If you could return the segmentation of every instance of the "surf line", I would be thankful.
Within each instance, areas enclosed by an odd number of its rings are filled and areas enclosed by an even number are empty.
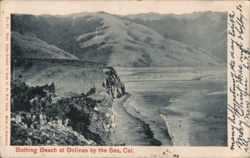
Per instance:
[[[125,112],[131,117],[137,121],[141,124],[144,130],[144,133],[150,140],[149,144],[153,146],[161,146],[162,144],[162,142],[154,137],[154,133],[150,127],[150,124],[140,118],[136,116],[132,113],[130,113],[126,107],[125,106],[125,105],[129,105],[130,100],[129,99],[134,95],[129,93],[128,94],[129,96],[124,101],[122,107]],[[171,143],[170,145],[172,145],[172,141],[170,136],[169,135],[168,131],[167,129],[167,134],[166,132],[168,138]]]

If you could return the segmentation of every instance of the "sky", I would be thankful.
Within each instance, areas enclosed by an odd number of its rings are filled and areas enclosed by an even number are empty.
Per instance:
[[[227,11],[231,3],[229,2],[226,3],[222,1],[172,1],[129,1],[94,1],[96,2],[90,1],[49,1],[51,2],[45,1],[31,1],[28,0],[24,1],[5,1],[8,3],[8,7],[11,13],[22,13],[39,15],[43,14],[60,15],[65,15],[73,13],[86,12],[92,12],[103,11],[108,13],[121,15],[134,14],[142,13],[153,12],[164,14],[171,13],[177,14],[190,13],[197,11]]]

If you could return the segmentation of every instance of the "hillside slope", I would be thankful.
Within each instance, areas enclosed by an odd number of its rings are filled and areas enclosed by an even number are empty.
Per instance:
[[[127,21],[113,15],[105,13],[97,13],[92,15],[92,18],[101,18],[102,26],[98,27],[95,32],[91,32],[82,34],[76,37],[76,42],[83,50],[87,50],[82,58],[90,60],[95,60],[99,55],[103,53],[109,55],[108,63],[112,65],[121,66],[126,66],[139,67],[144,66],[148,67],[153,66],[200,66],[215,65],[219,64],[220,60],[216,59],[216,57],[212,56],[204,50],[194,48],[186,44],[182,43],[169,39],[165,38],[157,32],[142,25]],[[93,51],[87,51],[91,47],[101,51],[97,53]]]
[[[146,13],[130,15],[123,17],[124,19],[129,20],[148,27],[156,31],[165,37],[197,47],[206,49],[210,54],[214,55],[219,58],[226,62],[227,30],[227,14],[224,12],[214,12],[209,11],[205,12],[196,12],[189,14],[180,14],[182,15],[168,14]]]
[[[11,145],[33,145],[37,146],[42,145],[68,145],[72,146],[79,145],[83,146],[86,145],[113,145],[113,139],[114,117],[112,107],[115,100],[112,99],[122,97],[125,93],[125,88],[119,77],[114,69],[108,66],[105,70],[103,81],[99,84],[102,85],[102,89],[96,89],[95,86],[89,89],[87,92],[81,91],[81,93],[75,93],[78,89],[66,96],[60,95],[60,91],[57,87],[57,80],[55,80],[49,84],[30,86],[19,79],[13,78],[12,77],[11,84]],[[90,71],[92,72],[84,72],[92,76],[98,72]]]
[[[48,44],[45,42],[36,37],[34,34],[28,34],[30,33],[23,34],[17,33],[19,32],[12,31],[11,35],[11,39],[12,43],[11,48],[12,57],[17,58],[33,58],[52,59],[78,59],[75,56],[53,45]]]
[[[216,66],[224,64],[223,60],[203,47],[194,45],[190,43],[176,39],[166,35],[150,25],[123,17],[102,12],[97,12],[95,13],[81,13],[64,16],[52,16],[12,15],[12,30],[18,32],[22,32],[34,34],[40,39],[65,51],[70,53],[80,59],[85,60],[106,63],[113,66],[130,67],[172,66]],[[182,29],[173,31],[168,29],[168,25],[164,25],[160,21],[156,21],[155,24],[165,28],[168,33],[175,35],[183,33]],[[176,25],[178,29],[181,25]],[[188,30],[186,31],[192,33]]]

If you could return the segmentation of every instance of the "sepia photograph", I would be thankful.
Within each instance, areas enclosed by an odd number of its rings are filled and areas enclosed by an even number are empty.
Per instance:
[[[11,145],[26,145],[37,146],[42,145],[87,146],[122,146],[126,145],[135,146],[227,146],[227,79],[226,75],[227,49],[227,13],[210,11],[177,14],[173,13],[164,14],[155,12],[150,12],[122,15],[100,11],[96,12],[83,12],[64,15],[51,15],[11,14]]]
[[[223,158],[249,157],[250,141],[250,80],[249,13],[250,1],[205,1],[125,0],[121,1],[83,0],[27,0],[23,1],[9,0],[1,0],[0,5],[0,52],[0,95],[0,132],[0,157],[7,158],[47,157],[54,158],[74,157],[99,158],[198,158],[206,157]]]

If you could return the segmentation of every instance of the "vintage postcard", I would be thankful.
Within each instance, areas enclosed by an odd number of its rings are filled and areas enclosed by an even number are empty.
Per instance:
[[[250,127],[249,78],[250,54],[249,47],[250,1],[107,1],[47,1],[29,0],[25,1],[3,0],[0,4],[1,21],[0,90],[1,94],[0,103],[0,157],[6,158],[13,157],[131,157],[142,158],[146,157],[173,158],[199,157],[234,158],[250,158]]]

